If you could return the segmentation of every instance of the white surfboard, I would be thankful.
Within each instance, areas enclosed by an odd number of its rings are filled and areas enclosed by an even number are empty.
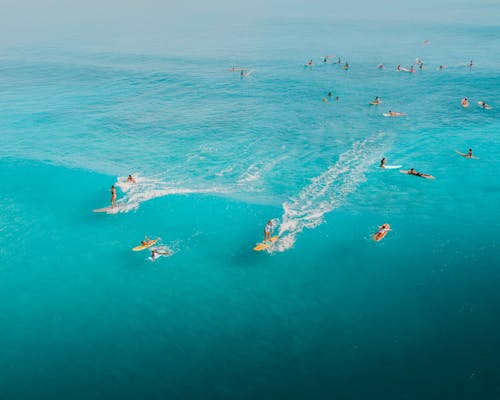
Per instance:
[[[386,169],[398,169],[402,168],[402,165],[387,165],[382,168]]]

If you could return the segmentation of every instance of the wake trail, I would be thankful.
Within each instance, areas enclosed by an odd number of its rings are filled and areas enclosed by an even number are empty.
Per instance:
[[[330,212],[344,204],[348,195],[356,190],[366,179],[365,174],[369,167],[380,160],[387,148],[386,134],[380,133],[370,138],[355,142],[350,149],[340,155],[337,162],[320,175],[312,179],[311,183],[294,196],[282,204],[284,212],[281,218],[279,233],[280,238],[273,247],[273,251],[283,252],[293,247],[296,241],[297,235],[305,228],[313,229],[322,223],[325,214]]]
[[[127,177],[119,177],[115,185],[122,191],[123,195],[117,202],[117,206],[109,211],[108,214],[126,213],[130,211],[138,209],[141,203],[156,198],[171,195],[199,193],[224,193],[227,191],[217,187],[202,189],[197,189],[177,187],[173,184],[170,184],[160,179],[152,177],[145,177],[135,174],[134,177],[136,183],[127,182]]]

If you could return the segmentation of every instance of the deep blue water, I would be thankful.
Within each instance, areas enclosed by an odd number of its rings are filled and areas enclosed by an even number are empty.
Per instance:
[[[0,50],[0,240],[0,327],[1,398],[9,399],[70,398],[361,399],[500,399],[499,337],[500,283],[498,248],[500,181],[497,173],[500,125],[499,28],[466,26],[386,26],[383,31],[368,26],[292,20],[273,25],[255,25],[243,36],[222,41],[218,49],[207,39],[205,52],[174,49],[164,54],[60,48],[7,48]],[[151,262],[148,253],[130,251],[144,236],[159,237],[174,255]],[[252,252],[268,219],[276,219],[281,238],[271,252]],[[383,155],[389,162],[435,175],[433,181],[377,168]],[[113,214],[95,214],[91,210],[109,205],[109,187],[118,183],[119,208]],[[321,64],[320,55],[335,54],[352,63],[348,72],[334,64]],[[398,63],[408,68],[418,56],[425,61],[424,69],[413,74],[394,71]],[[377,244],[370,236],[386,221],[394,230]],[[255,71],[247,79],[227,70],[238,64]],[[454,152],[471,148],[479,159],[464,159]],[[388,110],[406,112],[406,118],[384,118]],[[136,186],[122,184],[130,172],[139,180]],[[330,90],[341,100],[321,101]],[[480,99],[492,105],[491,111],[477,107]],[[466,110],[459,105],[463,96],[472,103]],[[383,104],[367,105],[378,94]],[[312,69],[303,66],[312,57],[316,64]],[[473,59],[473,69],[462,65]]]

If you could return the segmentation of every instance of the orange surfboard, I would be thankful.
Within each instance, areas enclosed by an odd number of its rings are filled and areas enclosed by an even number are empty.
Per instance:
[[[378,242],[384,238],[390,230],[390,225],[386,223],[387,224],[383,224],[377,232],[372,236],[373,240]]]

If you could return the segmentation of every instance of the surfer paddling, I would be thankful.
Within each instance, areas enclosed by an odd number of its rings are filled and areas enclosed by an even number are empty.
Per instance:
[[[386,236],[387,232],[391,231],[390,225],[388,224],[384,224],[378,227],[378,231],[373,235],[373,239],[376,241],[380,241],[382,239]]]
[[[400,112],[396,112],[389,110],[388,115],[391,117],[404,116],[407,114]]]
[[[420,177],[428,179],[432,179],[434,178],[433,176],[429,174],[423,173],[417,171],[413,168],[409,169],[411,170],[405,171],[401,171],[401,173],[406,173],[406,174]]]
[[[153,248],[152,250],[151,248],[151,260],[154,261],[161,256],[168,256],[172,254],[170,251],[161,250],[157,248]]]

